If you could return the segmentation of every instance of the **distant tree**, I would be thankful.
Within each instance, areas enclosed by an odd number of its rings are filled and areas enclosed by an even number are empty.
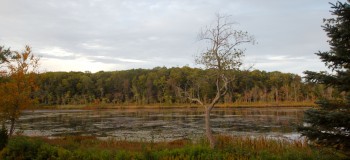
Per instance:
[[[335,88],[347,95],[347,99],[324,99],[317,102],[321,108],[307,110],[305,113],[305,121],[308,125],[301,127],[300,128],[301,133],[318,144],[334,146],[341,149],[345,149],[349,150],[350,146],[350,77],[350,4],[338,2],[334,4],[330,3],[333,10],[331,12],[335,17],[323,20],[325,24],[323,28],[331,40],[328,41],[331,47],[330,51],[326,52],[320,52],[316,53],[328,68],[332,69],[333,73],[321,72],[317,72],[305,71],[307,81],[319,83]]]
[[[206,134],[212,148],[216,147],[215,146],[215,140],[213,136],[210,124],[210,112],[220,100],[220,99],[224,97],[228,91],[229,85],[234,79],[230,73],[235,70],[239,70],[242,63],[241,59],[244,54],[244,49],[236,48],[239,46],[246,43],[253,43],[255,39],[246,32],[239,30],[234,29],[234,23],[230,21],[230,17],[217,14],[215,22],[213,25],[206,28],[200,32],[199,36],[200,40],[206,41],[208,45],[207,49],[202,53],[196,57],[195,61],[196,63],[204,66],[208,70],[208,74],[210,74],[206,76],[207,83],[215,83],[215,93],[206,94],[207,98],[198,94],[202,88],[197,84],[204,84],[200,82],[195,83],[192,90],[195,94],[187,92],[184,92],[185,96],[191,101],[196,102],[201,105],[205,108],[205,118]]]
[[[24,53],[20,53],[16,51],[12,52],[13,56],[7,64],[7,68],[8,72],[6,75],[6,81],[1,83],[0,84],[0,119],[3,123],[7,121],[11,123],[10,124],[9,134],[10,136],[14,133],[15,124],[20,115],[20,111],[35,104],[32,93],[37,89],[36,80],[36,72],[38,65],[39,59],[33,55],[30,47],[26,45]]]

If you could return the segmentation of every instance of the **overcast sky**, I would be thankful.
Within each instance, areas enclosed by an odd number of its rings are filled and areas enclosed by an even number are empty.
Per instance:
[[[246,51],[244,61],[247,66],[253,65],[257,69],[269,71],[280,71],[300,74],[306,70],[320,71],[325,69],[324,65],[314,53],[320,50],[325,51],[329,49],[325,32],[321,28],[324,18],[330,17],[330,6],[327,0],[193,0],[0,0],[0,44],[15,50],[23,50],[25,45],[30,45],[35,53],[41,56],[41,67],[43,71],[101,71],[122,70],[136,68],[152,68],[158,66],[174,67],[188,65],[194,67],[199,67],[194,64],[194,55],[198,55],[203,49],[198,41],[197,36],[201,28],[211,24],[215,19],[215,13],[230,15],[233,21],[237,22],[237,29],[247,31],[254,36],[258,43],[254,45],[245,45]]]

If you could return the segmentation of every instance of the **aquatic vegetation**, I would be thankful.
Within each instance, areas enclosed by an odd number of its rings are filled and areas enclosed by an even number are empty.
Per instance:
[[[103,138],[112,137],[119,140],[138,141],[168,141],[185,138],[191,139],[201,137],[204,132],[204,109],[191,108],[183,109],[174,108],[176,109],[123,109],[89,110],[43,110],[27,111],[23,112],[16,129],[23,132],[23,135],[30,136],[37,136],[58,137],[72,135],[94,136]],[[243,135],[264,136],[294,138],[290,135],[300,135],[296,131],[296,126],[301,124],[304,112],[306,108],[302,107],[290,107],[278,108],[274,107],[254,108],[245,107],[243,108],[216,108],[211,111],[212,114],[211,119],[212,128],[216,134],[233,135]]]

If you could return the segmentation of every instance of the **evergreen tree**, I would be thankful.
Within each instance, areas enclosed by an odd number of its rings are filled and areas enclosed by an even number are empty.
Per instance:
[[[338,2],[334,4],[330,3],[331,5],[333,18],[324,19],[324,30],[330,39],[329,41],[328,41],[331,47],[329,52],[320,52],[316,53],[328,68],[332,70],[332,73],[322,72],[317,72],[305,71],[307,81],[319,83],[336,88],[345,95],[343,99],[325,99],[317,101],[319,108],[307,110],[305,113],[305,119],[306,125],[299,128],[302,134],[312,140],[317,144],[322,145],[328,145],[339,149],[350,150],[350,69],[350,7],[349,3]]]

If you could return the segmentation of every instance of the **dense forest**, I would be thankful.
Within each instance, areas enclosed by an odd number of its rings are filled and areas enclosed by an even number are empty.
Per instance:
[[[136,69],[121,71],[115,71],[107,72],[101,71],[96,73],[84,72],[46,72],[39,75],[39,89],[34,96],[38,98],[40,104],[45,105],[63,105],[70,104],[74,105],[83,104],[94,104],[109,103],[121,105],[126,104],[144,105],[151,104],[164,104],[166,105],[191,103],[182,94],[183,89],[194,96],[203,97],[202,101],[210,101],[207,97],[213,97],[207,94],[213,94],[215,89],[215,81],[212,77],[214,71],[195,68],[186,67],[174,67],[172,68],[158,67],[151,69]],[[305,83],[299,75],[288,73],[259,71],[258,69],[251,71],[235,71],[229,74],[235,79],[229,85],[229,92],[220,102],[229,104],[235,102],[265,102],[269,103],[288,102],[311,102],[319,98],[325,98],[329,99],[340,98],[344,98],[344,95],[340,93],[335,89],[318,84]]]

